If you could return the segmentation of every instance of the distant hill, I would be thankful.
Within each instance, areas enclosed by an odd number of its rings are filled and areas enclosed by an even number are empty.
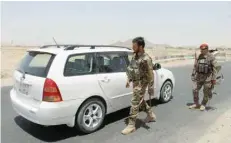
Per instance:
[[[161,48],[172,47],[170,45],[162,44],[155,44],[147,40],[145,40],[145,47],[148,48]],[[121,46],[130,47],[131,49],[132,43],[132,39],[129,39],[123,42],[121,41],[118,41],[110,45],[114,45]]]

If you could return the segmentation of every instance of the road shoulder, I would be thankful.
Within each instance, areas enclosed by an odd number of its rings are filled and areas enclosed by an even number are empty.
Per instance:
[[[228,110],[218,118],[217,119],[207,130],[205,133],[196,143],[226,143],[231,142],[231,109]]]

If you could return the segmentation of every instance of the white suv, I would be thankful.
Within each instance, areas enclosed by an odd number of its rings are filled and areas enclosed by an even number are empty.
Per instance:
[[[126,89],[126,68],[133,53],[131,49],[125,47],[106,45],[46,45],[37,49],[30,49],[20,63],[14,73],[14,84],[13,89],[9,92],[14,110],[20,115],[32,122],[42,125],[48,126],[65,124],[71,127],[77,127],[81,132],[90,133],[95,131],[102,125],[105,115],[130,106],[130,102],[133,92],[132,87]],[[159,99],[163,102],[167,102],[171,99],[173,89],[175,85],[175,80],[171,71],[160,67],[160,64],[155,64],[154,69],[155,79],[155,96],[151,98]],[[147,100],[149,96],[145,96],[145,100]]]

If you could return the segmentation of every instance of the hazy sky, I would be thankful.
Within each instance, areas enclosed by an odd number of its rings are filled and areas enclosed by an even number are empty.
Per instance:
[[[12,39],[15,44],[53,44],[52,37],[55,36],[57,43],[70,43],[93,44],[110,44],[119,40],[123,41],[136,36],[143,36],[148,40],[156,44],[185,45],[197,45],[203,42],[205,42],[213,46],[222,45],[231,46],[231,2],[118,2],[74,2],[2,2],[1,12],[1,37],[2,43],[10,42]]]

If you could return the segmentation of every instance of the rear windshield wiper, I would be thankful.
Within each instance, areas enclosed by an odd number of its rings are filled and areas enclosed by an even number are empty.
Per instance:
[[[25,78],[25,74],[27,74],[29,73],[24,71],[23,74],[22,78]]]
[[[27,74],[29,73],[19,69],[18,71],[22,73],[22,78],[25,78],[25,74]]]

